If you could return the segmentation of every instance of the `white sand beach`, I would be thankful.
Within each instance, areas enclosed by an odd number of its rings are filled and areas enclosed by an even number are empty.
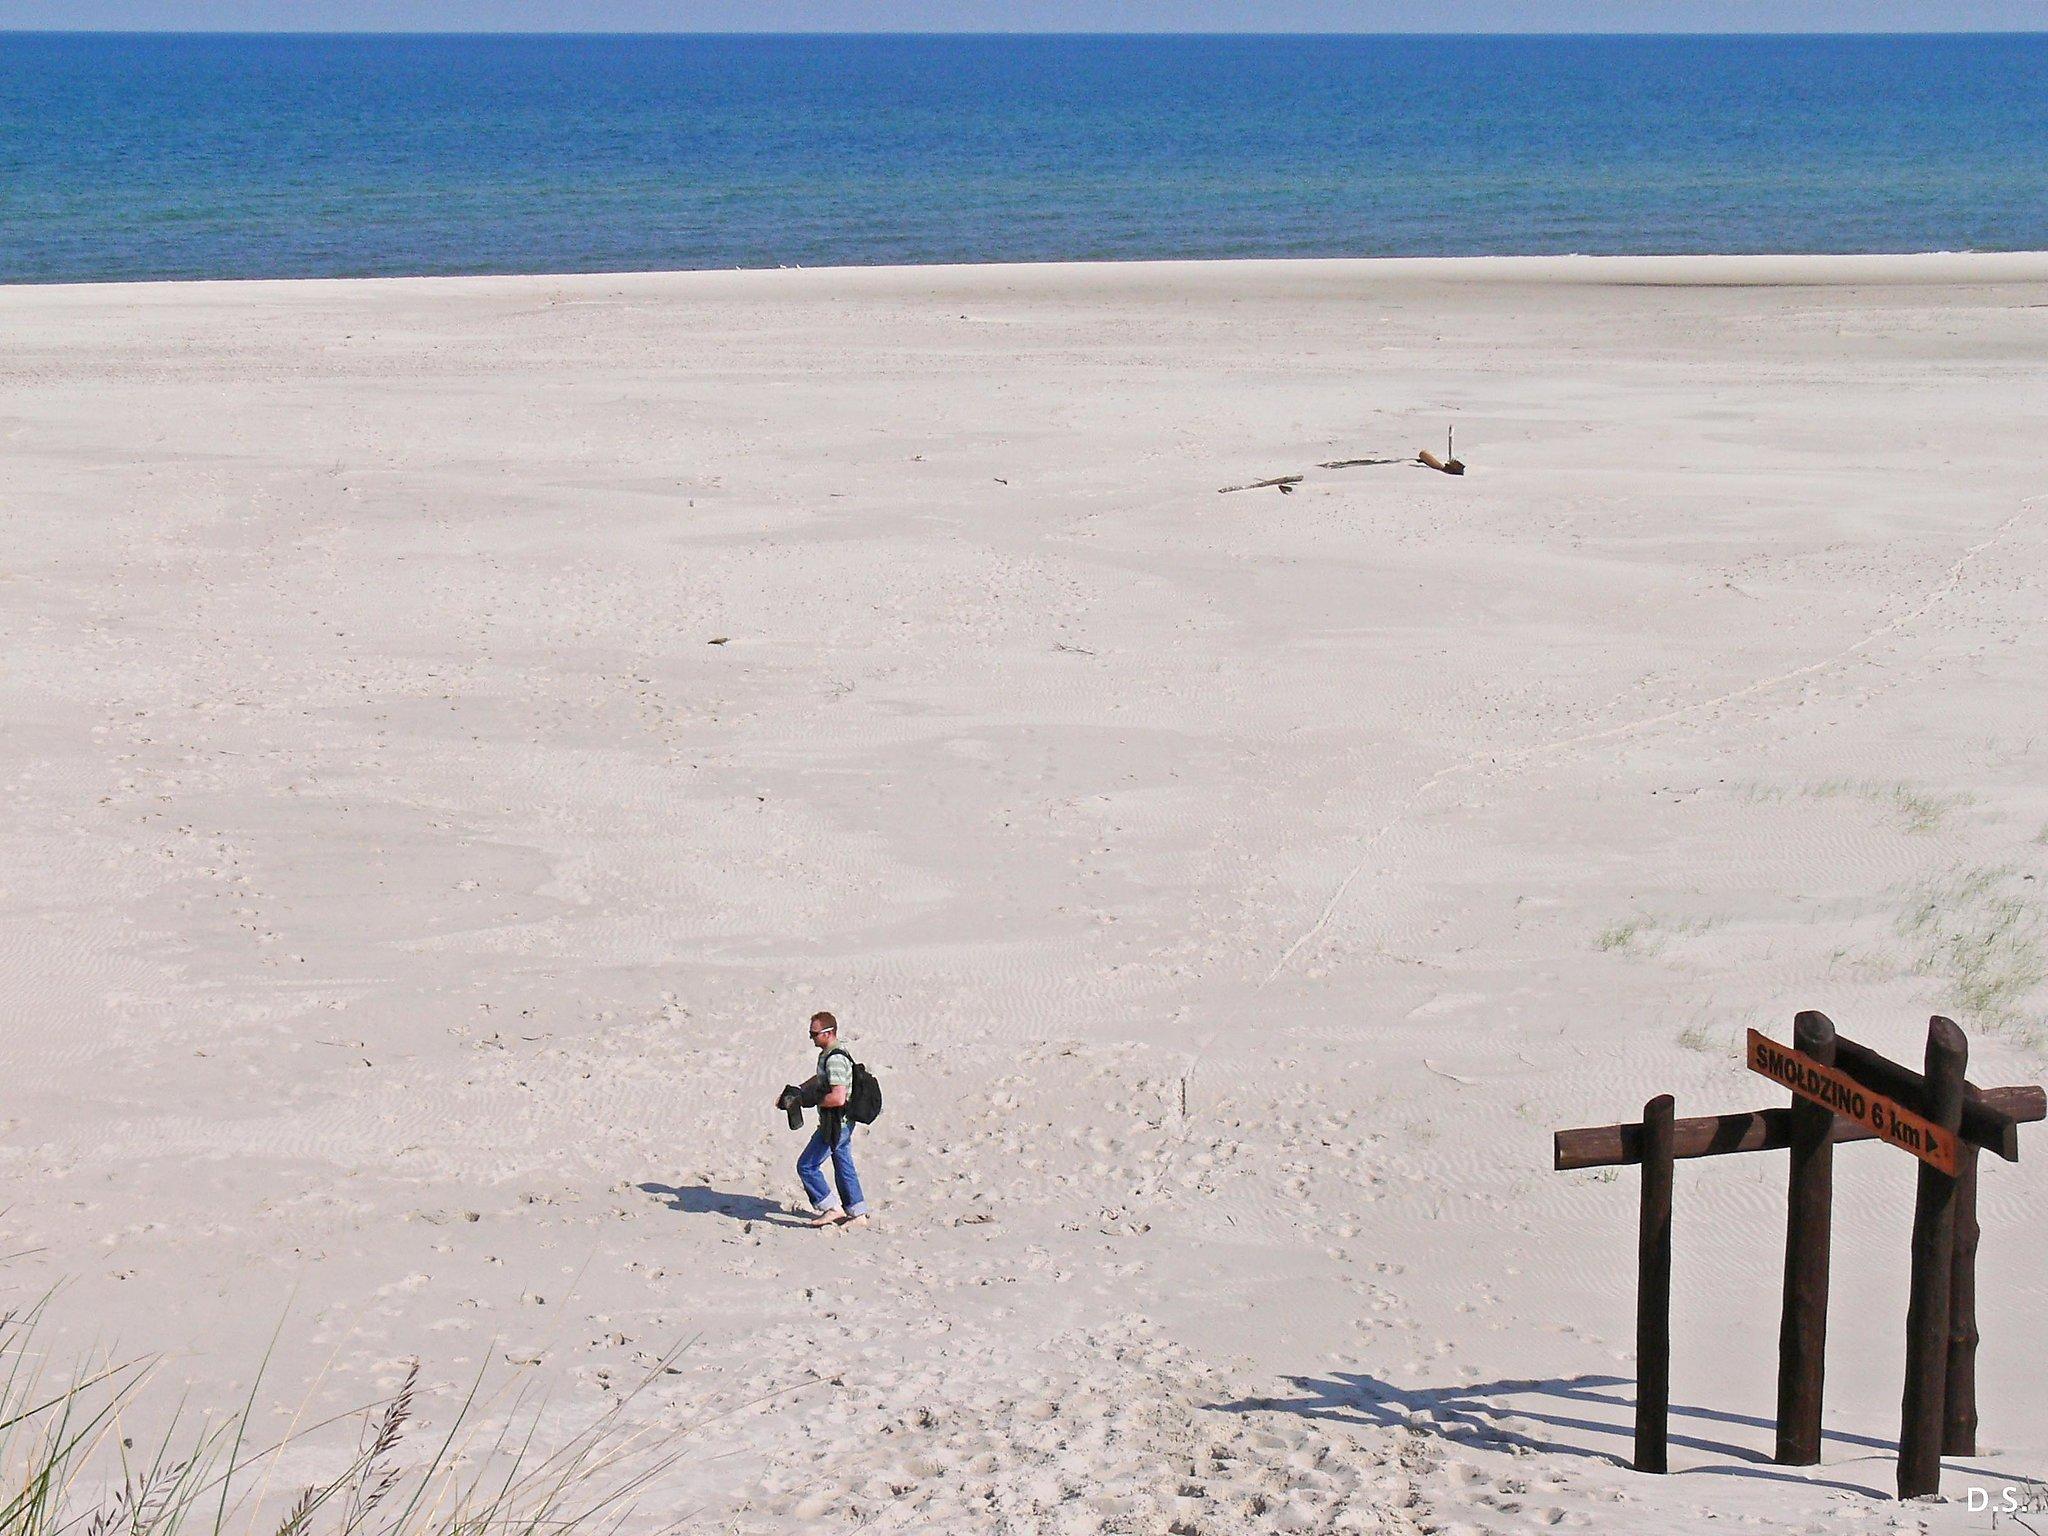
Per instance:
[[[1945,1506],[1893,1503],[1914,1161],[1869,1142],[1840,1150],[1825,1462],[1770,1464],[1786,1159],[1771,1153],[1678,1165],[1671,1476],[1631,1472],[1636,1174],[1551,1171],[1553,1130],[1632,1118],[1659,1091],[1694,1115],[1784,1102],[1740,1057],[1747,1027],[1787,1038],[1800,1008],[1910,1060],[1937,1009],[1969,1029],[1977,1083],[2041,1082],[2047,929],[2048,256],[1935,257],[1232,263],[0,289],[0,1228],[8,1306],[52,1288],[36,1343],[56,1363],[104,1350],[162,1357],[152,1403],[232,1407],[272,1350],[256,1400],[266,1422],[375,1400],[418,1359],[431,1423],[481,1369],[561,1434],[655,1371],[627,1415],[683,1453],[646,1494],[646,1512],[721,1533],[1989,1531],[1968,1492],[2048,1473],[2048,1127],[1983,1172],[1981,1455],[1949,1461]],[[856,1145],[877,1220],[861,1232],[796,1229],[795,1136],[769,1100],[807,1070],[804,1019],[825,1007],[885,1082],[887,1113]],[[1463,479],[1413,464],[1454,426]],[[1298,473],[1296,491],[1218,489]]]

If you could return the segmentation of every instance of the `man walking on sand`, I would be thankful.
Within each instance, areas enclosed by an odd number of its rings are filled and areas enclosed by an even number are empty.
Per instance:
[[[829,1012],[818,1012],[809,1020],[809,1038],[819,1051],[818,1072],[801,1087],[805,1101],[815,1096],[820,1123],[798,1160],[797,1172],[816,1214],[809,1224],[814,1227],[867,1224],[867,1208],[852,1155],[853,1120],[845,1111],[853,1086],[854,1061],[838,1043],[837,1019]],[[832,1179],[826,1179],[824,1169],[828,1159],[832,1165]]]

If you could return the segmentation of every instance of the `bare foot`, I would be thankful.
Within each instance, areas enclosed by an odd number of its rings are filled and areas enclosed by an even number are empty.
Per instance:
[[[869,1214],[864,1213],[859,1215],[848,1218],[844,1224],[848,1227],[864,1227],[870,1224]]]
[[[813,1228],[824,1228],[838,1225],[848,1220],[843,1210],[835,1209],[819,1213],[806,1224]]]

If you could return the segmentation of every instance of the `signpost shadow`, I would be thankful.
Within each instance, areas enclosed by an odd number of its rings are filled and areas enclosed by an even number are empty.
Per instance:
[[[1634,1384],[1627,1378],[1599,1375],[1502,1381],[1449,1387],[1404,1389],[1364,1373],[1338,1372],[1329,1377],[1287,1377],[1300,1396],[1249,1398],[1213,1405],[1229,1413],[1284,1412],[1357,1426],[1424,1431],[1459,1444],[1584,1457],[1625,1468],[1631,1465],[1628,1455],[1565,1439],[1540,1439],[1514,1425],[1535,1424],[1569,1435],[1610,1437],[1626,1444],[1633,1439]],[[1726,1459],[1739,1465],[1702,1465],[1682,1469],[1687,1474],[1732,1475],[1832,1489],[1878,1499],[1889,1497],[1882,1488],[1777,1467],[1769,1451],[1682,1430],[1669,1435],[1670,1444]],[[1771,1419],[1673,1403],[1669,1412],[1682,1418],[1770,1431]],[[1896,1455],[1897,1441],[1832,1430],[1823,1439],[1880,1455]],[[1541,1406],[1524,1405],[1529,1397],[1545,1400]],[[1955,1471],[1978,1471],[1948,1463]]]

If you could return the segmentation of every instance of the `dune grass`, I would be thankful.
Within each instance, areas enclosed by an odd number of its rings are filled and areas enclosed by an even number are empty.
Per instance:
[[[1704,1054],[1719,1055],[1725,1050],[1725,1031],[1711,1026],[1701,1019],[1683,1026],[1676,1036],[1676,1041],[1683,1048]]]
[[[1799,796],[1823,799],[1851,798],[1866,801],[1887,811],[1903,831],[1919,836],[1939,832],[1952,816],[1976,804],[1976,796],[1967,792],[1941,792],[1903,781],[1833,778],[1790,787],[1753,781],[1731,785],[1730,792],[1735,798],[1752,803],[1780,802]]]
[[[0,1536],[578,1536],[582,1533],[678,1529],[673,1514],[641,1507],[655,1480],[681,1457],[680,1445],[629,1431],[622,1420],[629,1393],[553,1449],[541,1448],[538,1406],[514,1400],[503,1413],[489,1411],[477,1381],[461,1399],[447,1426],[414,1447],[420,1390],[416,1363],[394,1395],[361,1411],[294,1430],[270,1445],[251,1444],[255,1388],[241,1407],[191,1424],[173,1413],[170,1424],[140,1452],[124,1426],[148,1415],[143,1400],[153,1378],[148,1362],[101,1364],[54,1380],[37,1347],[42,1306],[0,1316]],[[309,1486],[286,1484],[279,1469],[286,1451],[321,1454],[336,1471]]]
[[[1965,792],[1938,792],[1908,783],[1837,779],[1809,785],[1806,793],[1820,798],[1851,797],[1863,799],[1886,808],[1902,829],[1911,834],[1926,835],[1938,831],[1953,813],[1966,809],[1975,803],[1975,796]]]
[[[1648,913],[1637,913],[1602,930],[1593,941],[1595,948],[1603,952],[1652,957],[1661,952],[1670,940],[1699,937],[1715,929],[1721,923],[1718,917],[1677,918]]]
[[[1640,918],[1631,918],[1608,926],[1594,940],[1595,948],[1603,952],[1639,953],[1648,947],[1647,931],[1655,925]]]
[[[1915,969],[1944,983],[1945,1000],[1965,1023],[1973,1021],[2004,1030],[2030,1045],[2041,1042],[2043,1021],[2035,998],[2048,977],[2048,916],[2019,873],[2003,867],[1957,870],[1912,889],[1896,923],[1900,934],[1918,946]]]

